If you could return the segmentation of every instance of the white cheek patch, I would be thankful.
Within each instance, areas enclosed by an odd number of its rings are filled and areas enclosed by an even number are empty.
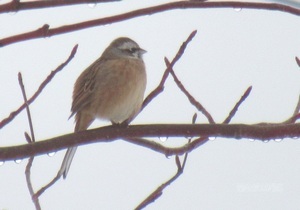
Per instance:
[[[134,55],[132,56],[136,58],[140,58],[140,57],[138,52],[136,52],[131,55]]]

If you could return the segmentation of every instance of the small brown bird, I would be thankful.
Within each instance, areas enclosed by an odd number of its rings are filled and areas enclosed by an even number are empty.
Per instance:
[[[71,109],[71,118],[75,113],[75,132],[86,130],[93,121],[97,118],[111,121],[112,124],[127,124],[136,117],[140,110],[143,100],[147,81],[145,67],[142,56],[146,51],[139,47],[137,43],[130,39],[125,37],[121,37],[113,41],[106,49],[101,56],[82,73],[77,80],[74,86],[73,97],[73,101]],[[66,178],[68,172],[77,147],[70,147],[67,151],[60,169],[59,174]]]

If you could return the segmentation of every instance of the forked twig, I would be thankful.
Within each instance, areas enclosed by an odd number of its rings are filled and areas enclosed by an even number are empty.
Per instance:
[[[252,86],[251,86],[247,88],[247,89],[241,97],[240,99],[235,105],[229,113],[228,117],[224,120],[222,124],[229,124],[229,123],[234,116],[238,110],[238,109],[240,106],[246,99],[249,95],[252,89]],[[198,147],[205,143],[209,140],[208,136],[201,136],[193,141],[194,144]]]
[[[33,127],[32,120],[29,107],[29,104],[33,102],[38,96],[42,91],[46,85],[50,82],[57,72],[61,71],[71,60],[74,56],[77,50],[78,45],[74,46],[70,55],[67,60],[56,69],[50,73],[50,74],[42,83],[38,89],[32,97],[28,100],[27,99],[25,88],[23,82],[22,75],[20,72],[18,75],[19,84],[21,88],[23,97],[24,99],[24,104],[17,110],[11,113],[9,117],[3,120],[0,124],[1,128],[15,118],[14,117],[18,115],[24,108],[26,108],[31,135],[31,138],[25,131],[25,137],[28,143],[30,144],[34,142],[35,142],[35,137]],[[49,187],[54,183],[54,181],[50,182],[47,186],[43,188],[36,193],[34,193],[34,191],[31,180],[31,167],[34,160],[34,156],[31,156],[28,161],[25,171],[26,181],[28,189],[32,198],[32,200],[35,206],[36,210],[40,210],[41,208],[39,201],[39,195],[40,195]]]
[[[33,196],[34,199],[38,199],[38,197],[42,195],[46,190],[54,184],[60,179],[61,175],[58,173],[49,183],[37,191]]]
[[[170,71],[178,60],[181,58],[184,53],[187,46],[192,40],[196,34],[198,30],[194,30],[188,37],[185,42],[183,42],[176,54],[169,66],[168,65],[165,71],[159,84],[145,99],[142,106],[141,111],[158,95],[164,90],[164,86],[165,82],[168,77]]]
[[[164,84],[166,80],[169,75],[169,73],[173,71],[172,69],[176,62],[180,59],[184,52],[186,48],[188,43],[193,39],[197,32],[195,29],[189,36],[185,42],[183,42],[176,55],[173,59],[172,62],[167,65],[167,67],[159,84],[156,89],[153,90],[147,97],[144,101],[142,108],[142,109],[148,105],[156,96],[162,92],[164,88]],[[186,151],[183,164],[183,168],[181,165],[178,156],[175,157],[177,168],[177,173],[170,179],[159,187],[153,192],[143,201],[135,208],[137,209],[141,209],[153,202],[162,195],[162,191],[170,184],[174,181],[182,174],[184,166],[186,162],[188,153]],[[193,117],[193,123],[194,123],[196,119],[195,114]],[[138,140],[136,139],[126,139],[129,141],[134,140]],[[189,144],[191,140],[192,139],[189,139]],[[163,147],[165,146],[161,145],[159,145]]]
[[[163,190],[173,182],[179,177],[180,177],[184,170],[188,156],[188,152],[187,151],[184,155],[184,159],[182,165],[181,163],[178,155],[175,156],[175,162],[177,167],[177,171],[175,175],[170,178],[169,180],[162,184],[141,202],[135,209],[137,210],[141,209],[145,207],[156,200],[157,199],[163,194]],[[195,124],[197,116],[197,114],[194,114],[192,120],[192,124]],[[189,138],[188,143],[188,145],[191,141],[191,138]]]
[[[18,76],[19,84],[21,89],[24,101],[24,104],[26,104],[26,108],[29,125],[30,126],[31,138],[27,132],[25,132],[25,138],[29,144],[35,142],[35,138],[32,121],[30,110],[27,99],[25,88],[22,77],[22,75],[19,71]],[[25,174],[27,186],[33,202],[35,206],[36,210],[41,210],[41,207],[38,198],[34,198],[34,191],[31,180],[31,168],[34,158],[34,156],[31,156],[28,161],[27,166],[26,164]]]
[[[177,154],[175,157],[175,159],[177,167],[177,173],[169,179],[169,180],[162,184],[148,196],[134,209],[140,210],[156,200],[157,199],[163,194],[163,190],[178,178],[183,172],[188,156],[188,154],[191,150],[189,150],[185,152],[183,163],[182,162],[182,165]],[[180,89],[188,98],[192,105],[196,106],[201,113],[205,113],[206,110],[201,105],[185,88],[176,75],[173,70],[174,69],[170,69],[170,73],[171,73],[173,77],[175,82]],[[250,86],[245,92],[241,98],[236,104],[230,112],[228,116],[224,121],[223,124],[228,124],[233,117],[237,111],[239,107],[245,100],[249,95],[251,91],[252,87]],[[191,142],[192,139],[190,137],[188,142],[185,146],[180,148],[185,148],[190,146],[193,145],[192,150],[207,142],[209,140],[207,136],[202,136]],[[210,123],[214,124],[213,118],[211,116],[207,111],[208,115],[208,116],[205,114],[210,121]],[[197,116],[195,113],[192,120],[192,123],[195,124]],[[166,65],[170,68],[170,64],[167,58],[165,58]]]
[[[33,127],[31,115],[30,110],[28,103],[28,102],[25,89],[23,82],[22,75],[20,71],[18,74],[18,76],[19,84],[21,88],[24,101],[24,103],[26,106],[26,110],[29,124],[31,136],[31,142],[35,142],[35,137]]]
[[[179,88],[187,97],[191,104],[195,106],[199,111],[203,113],[208,120],[210,124],[215,124],[215,123],[212,117],[208,111],[188,92],[176,75],[173,69],[174,68],[171,68],[169,60],[166,58],[165,57],[165,62],[168,68],[170,68],[170,72],[173,77],[176,84]]]
[[[40,210],[41,208],[39,202],[39,196],[41,195],[58,180],[59,180],[60,176],[58,174],[57,176],[53,178],[53,180],[39,190],[35,193],[34,194],[33,188],[31,182],[30,174],[30,170],[34,157],[30,157],[26,169],[26,178],[28,187],[34,204],[35,204],[36,210]],[[77,50],[78,46],[79,45],[75,45],[72,50],[70,55],[68,59],[55,70],[51,72],[51,73],[46,79],[40,86],[38,90],[34,95],[32,98],[35,96],[36,98],[38,95],[42,90],[51,80],[55,75],[58,72],[64,68],[74,56]],[[34,135],[31,120],[29,117],[29,123],[31,124],[31,128],[33,139],[34,141]],[[29,110],[27,98],[25,102],[27,106],[27,110]],[[28,111],[29,116],[30,116],[30,112]]]

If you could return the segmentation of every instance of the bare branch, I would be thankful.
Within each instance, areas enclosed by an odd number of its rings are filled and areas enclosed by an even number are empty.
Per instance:
[[[25,106],[26,104],[26,109],[29,125],[31,134],[31,138],[30,138],[32,142],[35,142],[35,137],[33,127],[31,115],[28,102],[25,89],[23,82],[22,75],[20,71],[18,74],[18,76],[19,84],[21,88],[24,101]]]
[[[53,78],[56,74],[57,73],[63,69],[73,58],[77,50],[78,45],[75,45],[71,53],[66,61],[59,66],[47,76],[47,77],[40,85],[38,89],[34,94],[28,101],[28,105],[30,105],[39,95],[47,85]],[[7,118],[3,119],[0,123],[0,129],[2,128],[10,122],[25,108],[26,108],[26,103],[25,103],[22,105],[16,110],[10,113],[10,114]]]
[[[58,173],[52,180],[52,181],[47,184],[47,185],[43,187],[35,194],[33,196],[34,199],[38,199],[38,197],[42,195],[45,191],[58,181],[60,179],[61,175]]]
[[[27,186],[29,190],[31,197],[35,206],[36,210],[41,210],[41,208],[38,198],[34,197],[34,192],[31,180],[31,168],[34,158],[35,157],[30,157],[27,164],[25,171],[26,180]]]
[[[35,9],[40,9],[52,7],[65,6],[69,6],[79,4],[84,4],[93,3],[93,4],[119,1],[121,0],[71,0],[73,1],[67,0],[49,0],[47,1],[43,0],[37,1],[39,0],[34,1],[20,2],[20,0],[12,0],[11,2],[4,4],[0,5],[0,13],[11,12],[17,12],[22,10]]]
[[[138,210],[142,209],[148,205],[152,202],[153,202],[157,199],[163,194],[163,190],[178,178],[183,172],[182,165],[181,167],[180,161],[177,155],[175,158],[175,160],[177,167],[177,173],[167,181],[160,186],[154,191],[143,201],[134,209]]]
[[[299,67],[300,67],[300,59],[297,57],[295,57],[296,62]]]
[[[195,113],[192,118],[192,124],[195,124],[198,116],[197,113]]]
[[[35,138],[32,121],[30,110],[26,94],[25,87],[23,83],[22,75],[19,71],[18,76],[19,84],[21,89],[24,100],[24,103],[26,106],[27,115],[30,129],[31,133],[31,137],[29,136],[27,132],[25,132],[25,137],[26,139],[29,144],[35,142]],[[36,198],[33,197],[34,193],[34,191],[31,180],[31,167],[34,160],[34,156],[30,157],[26,166],[25,173],[26,181],[29,192],[32,198],[34,204],[36,208],[36,210],[41,210],[41,206],[40,205],[39,200],[36,196]]]
[[[142,111],[153,99],[163,91],[165,82],[168,77],[170,71],[177,61],[181,58],[184,53],[187,46],[192,40],[196,34],[198,30],[194,30],[188,37],[185,42],[183,42],[176,54],[169,66],[168,65],[159,84],[146,98],[143,103],[141,110]]]
[[[202,112],[207,119],[208,119],[209,123],[215,123],[212,117],[208,111],[190,94],[182,84],[180,80],[178,78],[173,70],[170,66],[170,63],[168,59],[166,58],[165,57],[165,62],[168,68],[170,68],[170,72],[173,77],[175,82],[179,88],[187,97],[191,104],[195,106],[198,110]]]
[[[32,143],[33,142],[31,138],[27,132],[24,132],[25,140],[26,138],[27,143]]]
[[[298,102],[294,111],[293,116],[295,116],[300,114],[300,96],[299,94],[298,101]],[[296,121],[291,121],[293,122],[297,121],[295,120]]]
[[[163,194],[163,190],[170,184],[176,180],[176,179],[182,175],[186,164],[189,152],[190,152],[200,146],[207,142],[209,140],[208,136],[202,136],[196,139],[191,143],[192,139],[191,137],[187,139],[189,139],[187,144],[181,147],[175,149],[185,149],[186,151],[184,155],[183,163],[181,164],[180,160],[177,154],[175,157],[175,161],[178,169],[176,174],[172,177],[165,183],[163,184],[155,190],[145,199],[140,203],[136,209],[141,209],[145,207],[156,200],[157,199]],[[242,102],[246,99],[250,92],[252,88],[253,87],[249,87],[241,98],[236,104],[232,110],[229,115],[223,123],[224,124],[228,124],[237,111]],[[173,70],[174,69],[171,69],[171,73],[178,87],[185,93],[188,98],[192,97],[184,87],[180,81],[178,79]],[[195,124],[197,117],[197,113],[195,113],[192,118],[192,124]],[[170,65],[169,61],[165,58],[166,65],[168,66]],[[163,146],[159,144],[160,149],[164,147],[165,146]],[[212,124],[215,122],[209,122]],[[164,151],[168,151],[165,148]],[[140,140],[137,141],[141,141],[141,138]],[[192,104],[191,100],[190,101]]]
[[[173,2],[151,7],[140,9],[114,16],[96,19],[68,25],[63,26],[56,28],[49,28],[46,32],[40,29],[17,35],[1,39],[0,42],[0,47],[18,42],[32,39],[41,38],[62,34],[97,26],[110,24],[113,23],[123,21],[134,18],[147,15],[151,15],[162,12],[167,11],[178,9],[191,9],[226,8],[232,8],[255,9],[273,10],[293,14],[299,16],[300,14],[300,9],[295,8],[285,5],[281,4],[269,3],[262,3],[240,2],[230,2],[232,1],[224,2],[225,1],[219,2],[179,1],[181,2]]]
[[[231,120],[238,110],[239,106],[244,102],[249,95],[252,89],[252,86],[250,86],[250,88],[249,86],[243,95],[240,99],[236,104],[229,114],[227,118],[225,119],[223,123],[226,124],[228,124]]]
[[[138,205],[139,206],[134,209],[141,209],[145,207],[156,200],[157,199],[163,194],[163,190],[173,182],[179,177],[183,174],[183,171],[185,167],[188,155],[188,152],[186,152],[184,156],[184,159],[182,165],[181,163],[178,155],[175,156],[175,161],[177,168],[177,173],[166,182],[164,183],[154,191],[145,199]],[[194,114],[192,120],[192,124],[196,124],[195,123],[197,117],[197,114]],[[189,145],[191,142],[191,137],[188,141]]]
[[[293,114],[291,118],[286,121],[282,122],[284,123],[288,123],[287,124],[291,123],[295,123],[299,118],[300,120],[300,94],[298,100],[298,101],[295,109]]]
[[[207,142],[208,138],[209,137],[200,137],[192,142],[179,147],[174,147],[170,148],[163,145],[154,141],[146,140],[148,139],[138,138],[124,138],[124,141],[130,142],[130,143],[144,147],[152,150],[159,153],[163,154],[168,157],[168,156],[177,155],[182,155],[188,152],[190,152]]]
[[[292,124],[279,124],[261,123],[252,125],[238,124],[197,124],[193,125],[189,124],[166,124],[144,125],[133,125],[126,128],[118,128],[115,126],[107,126],[95,129],[65,135],[29,144],[17,146],[5,147],[0,147],[0,161],[3,161],[27,158],[31,156],[35,156],[53,152],[75,146],[83,145],[98,142],[106,143],[122,139],[126,140],[143,137],[147,138],[148,137],[195,137],[199,136],[218,137],[239,139],[244,138],[249,139],[266,140],[290,138],[300,138],[300,123]],[[160,152],[166,155],[182,154],[190,150],[195,143],[191,142],[192,146],[188,150],[184,149],[169,148],[160,150]],[[131,141],[130,142],[156,151],[159,145],[150,141],[140,142],[136,141],[136,142]]]

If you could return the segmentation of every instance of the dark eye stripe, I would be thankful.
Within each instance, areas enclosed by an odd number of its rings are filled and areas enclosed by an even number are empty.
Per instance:
[[[128,52],[134,53],[138,51],[138,49],[136,48],[130,48],[132,49],[127,49]]]

